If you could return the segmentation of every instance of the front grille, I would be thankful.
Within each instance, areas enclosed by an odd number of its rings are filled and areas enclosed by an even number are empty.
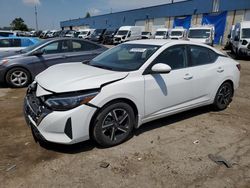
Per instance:
[[[52,112],[42,104],[44,103],[39,99],[41,98],[36,97],[36,87],[33,87],[33,89],[31,85],[28,89],[25,99],[24,104],[24,108],[25,114],[26,116],[30,116],[34,122],[38,125],[42,120],[45,117],[50,113]]]
[[[115,38],[115,41],[121,41],[121,39],[119,38]]]

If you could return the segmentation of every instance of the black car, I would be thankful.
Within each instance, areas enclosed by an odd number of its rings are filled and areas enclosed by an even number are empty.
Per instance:
[[[113,44],[113,40],[114,36],[118,30],[119,29],[112,29],[114,30],[109,29],[107,30],[106,30],[103,36],[103,44]]]
[[[82,62],[86,63],[91,60],[98,55],[108,49],[101,45],[88,41],[82,39],[70,38],[55,38],[53,39],[47,39],[42,41],[35,45],[16,52],[15,55],[7,57],[0,58],[0,83],[6,83],[12,87],[24,87],[28,85],[35,77],[38,74],[49,67],[56,64],[74,62]],[[67,74],[67,70],[65,70],[65,74]]]
[[[102,43],[103,41],[103,36],[106,30],[107,29],[96,29],[92,35],[91,36],[91,41],[99,43]]]

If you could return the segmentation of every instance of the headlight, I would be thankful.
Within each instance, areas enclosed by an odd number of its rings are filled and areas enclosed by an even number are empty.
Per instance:
[[[94,90],[96,91],[91,90],[93,91],[88,91],[80,93],[79,92],[73,93],[63,94],[59,94],[56,96],[49,97],[49,98],[45,100],[45,104],[50,108],[53,110],[58,111],[63,111],[72,109],[83,104],[85,104],[87,103],[95,97],[99,92],[99,90]]]
[[[123,36],[122,39],[125,39],[126,37],[127,36]]]

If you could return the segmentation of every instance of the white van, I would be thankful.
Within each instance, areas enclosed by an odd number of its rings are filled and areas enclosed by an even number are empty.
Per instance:
[[[156,30],[155,37],[153,38],[158,39],[167,39],[168,38],[169,30],[170,29],[164,28],[160,28]]]
[[[171,30],[169,34],[169,38],[172,39],[178,39],[176,40],[182,39],[186,39],[186,36],[187,30],[182,27],[176,27],[172,29]]]
[[[89,39],[90,39],[92,34],[94,33],[95,29],[83,29],[78,31],[81,33],[79,33],[78,38]]]
[[[137,40],[141,39],[142,34],[141,36],[142,30],[141,32],[141,27],[137,26],[124,26],[120,27],[118,31],[114,37],[113,42],[115,44],[123,43],[124,42],[133,40]]]
[[[195,42],[206,44],[212,46],[213,46],[214,42],[215,30],[213,25],[204,25],[200,26],[195,26],[190,28],[188,34],[188,40]]]
[[[232,52],[236,54],[236,56],[250,56],[250,21],[242,21],[244,22],[238,23],[236,24],[234,30],[232,34],[233,38],[232,43]]]

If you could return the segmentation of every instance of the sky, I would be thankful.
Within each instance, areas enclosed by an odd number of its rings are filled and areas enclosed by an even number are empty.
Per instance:
[[[86,13],[90,12],[91,16],[104,14],[112,12],[116,12],[126,10],[151,6],[168,3],[172,0],[1,0],[0,7],[0,27],[9,26],[13,19],[17,17],[21,17],[25,22],[29,28],[35,28],[35,6],[37,7],[38,17],[38,28],[41,30],[50,29],[60,29],[60,21],[61,21],[83,17],[85,17]],[[174,0],[177,1],[182,1],[180,0]]]

